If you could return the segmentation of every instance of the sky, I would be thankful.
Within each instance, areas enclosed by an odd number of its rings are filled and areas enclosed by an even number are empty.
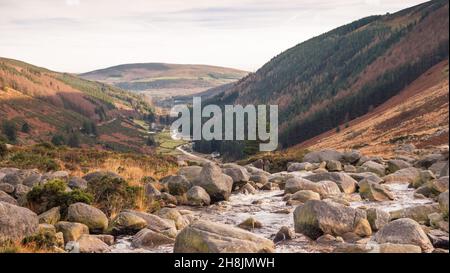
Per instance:
[[[17,59],[57,71],[75,73],[79,73],[126,63],[163,62],[167,63],[204,64],[230,67],[250,71],[255,71],[270,59],[296,44],[335,28],[366,16],[394,12],[424,2],[424,0],[228,0],[41,0],[0,0],[0,56]]]

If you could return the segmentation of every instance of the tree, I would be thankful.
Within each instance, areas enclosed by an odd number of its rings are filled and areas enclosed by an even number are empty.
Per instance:
[[[80,147],[80,142],[79,135],[77,133],[73,133],[69,138],[67,142],[68,146],[73,147],[71,148],[76,148]]]
[[[15,123],[14,123],[11,121],[7,120],[3,122],[2,127],[3,134],[7,137],[9,141],[14,142],[17,140],[17,129]]]
[[[22,132],[27,134],[30,133],[31,129],[29,124],[26,122],[22,125],[21,132],[22,130]]]
[[[147,146],[156,146],[157,144],[157,143],[154,138],[153,136],[148,136],[146,143]]]
[[[60,146],[65,145],[65,140],[64,136],[60,135],[54,135],[51,140],[52,144],[54,144],[56,146]]]

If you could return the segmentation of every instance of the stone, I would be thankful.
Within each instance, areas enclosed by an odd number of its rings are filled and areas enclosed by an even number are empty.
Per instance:
[[[360,152],[356,150],[351,150],[353,151],[347,151],[343,153],[343,158],[344,162],[351,164],[355,164],[359,161],[361,157],[361,153]]]
[[[295,162],[297,163],[292,163],[288,165],[287,171],[289,172],[304,171],[311,171],[315,169],[314,165],[308,162],[299,163]]]
[[[401,218],[393,221],[384,226],[381,230],[378,231],[374,237],[375,241],[381,244],[386,243],[415,245],[421,247],[422,251],[428,253],[433,251],[433,246],[429,239],[419,224],[415,221],[411,219],[407,218]]]
[[[364,179],[368,179],[371,181],[379,184],[384,182],[384,180],[377,175],[373,173],[369,172],[363,172],[361,173],[349,173],[348,175],[354,179],[358,182],[359,182]]]
[[[95,235],[89,235],[92,237],[99,239],[109,246],[113,245],[115,241],[115,240],[114,236],[105,234],[99,234]]]
[[[7,183],[12,185],[15,186],[19,184],[23,184],[24,181],[29,177],[35,176],[39,176],[40,175],[38,171],[34,170],[16,170],[18,171],[13,171],[6,173],[5,177],[3,178],[1,182],[3,183]]]
[[[85,179],[77,177],[73,177],[69,179],[68,186],[72,189],[78,189],[83,190],[87,189],[88,183]]]
[[[39,215],[39,223],[44,223],[54,225],[58,222],[59,222],[61,218],[60,207],[55,207]]]
[[[76,241],[84,234],[89,234],[89,229],[85,224],[61,221],[55,224],[55,226],[57,232],[61,232],[63,233],[64,241],[67,242],[72,241]]]
[[[229,176],[233,179],[233,184],[245,182],[244,183],[249,181],[250,176],[246,169],[243,167],[236,164],[230,163],[226,164],[224,164],[222,170],[223,173]]]
[[[215,223],[208,221],[202,221],[200,220],[190,225],[181,231],[176,238],[174,249],[174,253],[253,253],[274,252],[275,248],[272,241],[259,236],[245,230],[224,224]]]
[[[8,194],[12,194],[14,192],[15,188],[13,185],[6,183],[0,183],[0,191],[2,191]]]
[[[372,161],[367,161],[359,167],[358,168],[358,172],[371,172],[376,174],[380,176],[381,177],[385,176],[386,172],[386,167],[383,165],[379,163]]]
[[[340,161],[332,160],[330,160],[326,162],[326,169],[331,172],[337,172],[342,171],[342,165]]]
[[[233,184],[233,180],[230,176],[223,174],[220,168],[216,165],[209,163],[204,166],[198,178],[194,183],[194,185],[204,188],[209,195],[212,202],[215,202],[224,200],[228,200],[231,193]]]
[[[341,192],[337,184],[331,181],[312,182],[303,178],[296,177],[288,179],[285,186],[285,194],[295,193],[301,190],[310,190],[314,192],[318,193],[322,196],[330,195],[334,194],[338,194]]]
[[[347,174],[343,173],[339,173],[333,172],[331,173],[322,173],[310,175],[306,176],[305,179],[313,182],[328,181],[332,181],[336,183],[338,185],[342,192],[347,193],[353,193],[356,191],[357,181],[355,180]]]
[[[415,163],[414,166],[420,168],[427,169],[430,167],[435,163],[443,159],[443,156],[440,154],[431,154],[427,155],[422,158]]]
[[[408,168],[413,166],[409,163],[405,161],[396,159],[392,159],[394,160],[390,160],[387,162],[388,166],[387,170],[388,168],[389,173],[394,173],[398,170]]]
[[[423,185],[427,184],[430,181],[435,179],[436,178],[432,172],[428,170],[421,170],[419,176],[420,178],[412,182],[411,185],[412,187],[417,189],[418,188]]]
[[[362,198],[372,201],[385,201],[394,200],[394,197],[392,193],[383,185],[378,184],[373,182],[368,179],[364,179],[358,183],[359,187],[359,192]]]
[[[57,171],[52,173],[51,173],[46,176],[47,180],[51,180],[55,179],[62,180],[67,182],[69,179],[70,174],[66,171]]]
[[[270,191],[275,190],[279,190],[279,185],[275,183],[269,182],[266,183],[262,185],[261,190]]]
[[[161,198],[161,193],[155,185],[156,184],[150,183],[145,183],[144,186],[144,192],[147,199],[147,200],[151,201],[160,200]]]
[[[315,240],[316,239],[324,234],[330,234],[335,236],[339,236],[348,232],[353,232],[362,237],[369,236],[372,234],[369,223],[366,218],[366,213],[361,210],[351,208],[337,203],[314,200],[309,200],[304,205],[298,206],[294,212],[294,225],[296,233],[301,233]]]
[[[448,251],[449,247],[449,234],[446,232],[440,230],[434,229],[436,230],[432,230],[427,234],[431,242],[435,248],[447,249]]]
[[[447,220],[448,222],[449,210],[449,191],[447,191],[445,192],[440,194],[438,198],[438,201],[440,206],[441,212],[442,212],[444,216]]]
[[[437,204],[427,204],[423,205],[419,205],[405,208],[393,211],[390,212],[391,221],[392,220],[403,218],[408,218],[412,219],[418,223],[428,225],[429,223],[429,219],[428,215],[440,211],[439,205]]]
[[[314,163],[319,163],[330,160],[334,160],[339,161],[343,160],[343,155],[342,153],[335,150],[320,150],[322,151],[317,151],[311,152],[307,154],[303,157],[303,162]]]
[[[77,242],[79,246],[79,252],[82,253],[104,253],[108,251],[109,250],[109,246],[104,242],[98,238],[90,235],[82,235],[77,241]]]
[[[385,183],[392,184],[412,184],[416,183],[421,180],[420,179],[420,170],[414,167],[409,167],[411,168],[407,168],[399,170],[392,174],[387,175],[383,178]]]
[[[88,174],[83,177],[82,178],[88,182],[88,184],[94,181],[96,181],[100,179],[108,178],[113,179],[117,178],[119,179],[123,179],[122,177],[117,174],[113,172],[107,171],[96,171],[98,172],[93,172]]]
[[[147,222],[140,217],[132,213],[128,212],[121,212],[110,222],[108,230],[110,233],[116,236],[119,235],[134,235],[139,231],[147,227]]]
[[[178,174],[183,176],[189,181],[192,183],[199,177],[202,170],[202,167],[198,166],[189,166],[187,167],[183,167],[179,169]]]
[[[166,219],[174,221],[177,229],[180,230],[186,227],[189,223],[188,219],[185,218],[177,209],[171,208],[163,208],[157,212],[157,215],[164,219]]]
[[[428,168],[436,177],[440,177],[441,175],[440,176],[442,169],[446,167],[447,162],[443,161],[438,161]]]
[[[302,190],[298,191],[292,195],[291,200],[295,200],[304,203],[310,200],[321,200],[320,194],[310,190]]]
[[[259,174],[255,174],[257,175],[251,175],[249,179],[249,181],[251,181],[255,183],[259,183],[264,185],[265,184],[269,182],[269,180],[268,176]]]
[[[349,173],[354,173],[358,170],[357,169],[355,166],[351,165],[344,165],[344,172]]]
[[[366,210],[367,216],[367,218],[373,231],[377,231],[379,230],[387,224],[389,223],[390,219],[390,213],[387,212],[380,209],[374,208],[370,208]]]
[[[18,203],[16,199],[10,195],[2,191],[0,191],[0,202],[4,202],[7,203],[18,206]]]
[[[176,175],[178,176],[171,176],[167,181],[167,186],[170,194],[175,195],[182,195],[186,193],[192,186],[191,182],[188,179],[181,175]]]
[[[17,206],[6,202],[0,201],[0,241],[7,240],[20,240],[24,238],[33,234],[38,231],[39,222],[38,217],[35,213],[30,210],[26,208]]]
[[[248,218],[238,225],[238,227],[239,227],[246,230],[250,230],[262,228],[262,223],[252,217]]]
[[[143,229],[137,233],[133,238],[131,244],[132,247],[137,248],[152,248],[161,245],[172,244],[176,241],[174,239],[162,234],[149,229]]]
[[[124,212],[129,212],[134,214],[145,220],[147,223],[147,228],[158,233],[160,233],[172,238],[175,238],[177,231],[176,226],[174,221],[170,220],[164,219],[156,215],[143,212],[136,211],[130,210],[124,210]]]
[[[291,240],[293,239],[295,235],[293,231],[288,227],[286,226],[282,226],[278,232],[276,234],[273,240],[274,242],[275,243],[276,243],[287,240]]]
[[[420,247],[415,245],[407,244],[399,244],[385,243],[379,245],[379,252],[382,253],[421,253],[422,251]]]
[[[439,228],[439,223],[442,221],[444,221],[443,215],[440,213],[435,212],[428,215],[428,219],[431,227],[434,228]]]
[[[201,187],[197,186],[193,186],[195,187],[190,188],[186,194],[188,202],[189,205],[194,206],[206,206],[210,205],[211,201],[209,194]]]
[[[447,176],[443,177],[441,177],[438,179],[431,181],[430,184],[431,189],[439,194],[449,190],[449,177]]]
[[[443,168],[440,173],[440,177],[449,176],[449,162],[448,160],[446,164]]]
[[[89,227],[89,231],[92,233],[104,233],[108,227],[108,219],[104,213],[100,210],[92,206],[82,203],[76,203],[70,205],[68,209],[67,216],[67,220],[71,222],[76,222],[84,224]]]

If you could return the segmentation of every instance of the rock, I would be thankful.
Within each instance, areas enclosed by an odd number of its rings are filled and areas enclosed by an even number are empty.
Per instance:
[[[419,205],[417,206],[400,209],[401,210],[391,211],[390,214],[391,220],[393,220],[403,218],[408,218],[412,219],[418,223],[427,225],[429,224],[429,220],[428,215],[440,211],[439,206],[440,205],[434,204],[427,204],[425,205]]]
[[[198,166],[187,166],[189,167],[184,167],[179,169],[178,174],[183,176],[189,181],[192,183],[199,177],[202,170],[202,167]]]
[[[414,165],[416,167],[420,168],[427,169],[433,165],[435,163],[443,159],[443,156],[440,154],[429,154],[417,161]]]
[[[38,231],[39,220],[36,214],[30,210],[26,208],[17,206],[9,203],[0,201],[0,241],[5,240],[20,240],[26,237],[31,235]]]
[[[69,206],[67,216],[67,220],[71,222],[75,222],[82,223],[89,227],[89,231],[92,233],[101,233],[105,232],[108,227],[108,219],[104,213],[100,210],[92,206],[82,203],[76,203]]]
[[[158,213],[156,214],[162,218],[174,221],[177,229],[180,230],[184,228],[188,225],[189,225],[189,221],[176,209],[172,208],[163,208],[157,212]]]
[[[83,190],[87,189],[87,184],[88,182],[84,179],[77,177],[73,177],[69,179],[68,186],[72,189],[79,189]]]
[[[89,234],[89,229],[86,225],[79,223],[75,223],[69,222],[61,221],[55,224],[55,226],[57,232],[61,232],[63,233],[64,241],[67,242],[72,241],[76,241],[84,234]]]
[[[88,184],[94,181],[105,178],[109,178],[113,179],[115,178],[124,179],[117,174],[109,171],[96,171],[98,172],[93,172],[86,175],[82,178],[88,182]]]
[[[442,175],[440,175],[443,168],[445,168],[445,167],[447,163],[446,161],[438,161],[428,168],[428,170],[432,172],[436,177],[440,177]]]
[[[2,180],[1,182],[3,183],[7,183],[12,185],[15,186],[19,184],[23,184],[24,181],[29,177],[40,176],[39,172],[35,170],[19,170],[15,171],[7,172],[5,176]]]
[[[295,193],[301,190],[310,190],[314,192],[318,193],[322,196],[330,195],[334,194],[338,194],[341,192],[337,184],[331,181],[312,182],[308,180],[297,177],[293,177],[295,178],[288,179],[285,186],[285,193],[287,194],[291,193]]]
[[[438,201],[440,206],[441,212],[442,212],[444,216],[447,220],[448,222],[449,210],[449,191],[447,191],[445,192],[440,194],[438,198]]]
[[[58,222],[59,222],[61,218],[60,207],[55,207],[43,213],[38,216],[39,220],[39,223],[44,223],[54,225]]]
[[[316,243],[321,244],[327,245],[331,244],[342,243],[345,241],[340,237],[335,237],[329,234],[325,234],[316,239]]]
[[[69,179],[69,173],[66,171],[57,171],[46,175],[47,180],[51,180],[55,179],[62,180],[67,182]]]
[[[197,221],[181,231],[176,238],[174,249],[174,253],[252,253],[273,252],[275,248],[273,242],[271,241],[244,230],[224,224],[214,223],[207,221]]]
[[[109,226],[108,231],[115,236],[120,235],[131,235],[135,234],[139,231],[147,227],[147,222],[140,217],[132,213],[128,212],[121,212],[112,220]]]
[[[79,252],[82,253],[103,253],[108,251],[109,250],[109,246],[104,242],[98,238],[90,235],[82,235],[77,241],[77,242],[79,246]]]
[[[27,193],[32,189],[22,184],[17,184],[15,188],[14,195],[19,201],[21,204],[25,204],[26,202],[26,197]]]
[[[351,165],[345,165],[344,167],[344,171],[348,173],[355,173],[357,170],[355,166]]]
[[[438,179],[431,181],[430,185],[431,189],[439,194],[449,190],[449,177],[447,176],[443,177],[441,177]]]
[[[347,174],[343,173],[318,173],[320,174],[316,174],[310,175],[305,177],[306,180],[309,180],[313,182],[326,181],[332,181],[336,183],[338,185],[342,192],[347,193],[352,193],[356,191],[356,187],[357,183],[354,179]]]
[[[352,208],[339,204],[330,202],[314,200],[309,200],[303,206],[298,206],[294,212],[294,221],[295,231],[303,234],[315,240],[316,239],[324,234],[330,234],[339,236],[348,232],[353,232],[361,237],[370,236],[372,232],[364,211]]]
[[[161,193],[156,187],[153,183],[145,183],[144,186],[144,191],[146,198],[150,201],[156,200],[160,200],[161,198]]]
[[[421,253],[422,251],[420,247],[415,245],[405,244],[398,244],[386,243],[384,244],[380,244],[379,247],[379,252],[382,253]]]
[[[102,241],[109,246],[113,245],[115,241],[114,236],[105,234],[99,234],[95,235],[90,235],[90,236],[98,239]]]
[[[364,179],[358,183],[359,187],[359,191],[362,198],[372,201],[383,201],[394,200],[394,197],[392,193],[384,186],[373,182],[368,179]]]
[[[340,243],[333,251],[333,253],[366,253],[373,252],[373,246],[372,248],[366,245],[362,244],[344,243]]]
[[[261,188],[261,190],[268,191],[279,190],[279,185],[275,183],[268,182],[264,184]]]
[[[276,234],[273,240],[275,242],[273,243],[278,243],[278,242],[287,240],[291,240],[293,239],[295,235],[293,231],[288,227],[286,226],[282,226],[278,232]]]
[[[443,168],[440,173],[440,177],[449,176],[449,162],[448,160],[446,164]]]
[[[418,182],[416,181],[420,181],[420,170],[414,167],[409,167],[411,168],[407,168],[399,170],[392,174],[387,175],[383,178],[385,183],[389,183],[392,184],[396,183],[403,184],[413,184]]]
[[[228,200],[231,193],[233,184],[233,180],[230,176],[223,174],[221,170],[217,165],[212,164],[208,164],[204,166],[198,178],[194,183],[194,185],[204,188],[209,195],[211,199],[211,201],[215,202],[224,200]]]
[[[341,161],[343,158],[343,154],[337,151],[333,150],[322,150],[320,151],[310,152],[303,157],[303,162],[314,163],[320,163],[326,161],[332,160]]]
[[[202,206],[206,205],[206,206],[210,205],[211,202],[210,197],[206,191],[201,187],[197,186],[193,186],[195,187],[190,188],[187,193],[186,196],[187,196],[188,204],[192,206]]]
[[[175,195],[182,195],[186,193],[192,186],[191,182],[181,175],[176,175],[178,176],[171,176],[167,181],[167,186],[170,194]]]
[[[398,170],[408,168],[413,166],[409,163],[405,161],[396,159],[392,159],[394,160],[390,160],[386,163],[388,164],[388,169],[389,173],[394,173]]]
[[[435,178],[434,174],[431,171],[427,170],[423,170],[425,171],[420,171],[419,178],[419,179],[414,180],[411,184],[412,187],[416,188],[416,189],[432,180],[436,179]]]
[[[137,233],[133,238],[131,244],[132,247],[137,248],[152,248],[161,245],[169,244],[173,244],[175,241],[174,239],[167,236],[163,234],[153,231],[149,229],[143,229]]]
[[[35,172],[31,172],[22,182],[22,184],[26,186],[31,188],[38,185],[42,184],[43,176],[39,173]]]
[[[255,183],[259,183],[264,185],[265,184],[269,182],[269,178],[265,175],[258,174],[254,175],[251,175],[249,179],[249,181],[251,181]]]
[[[384,227],[385,225],[389,223],[390,219],[390,215],[389,213],[379,209],[375,208],[371,208],[367,210],[366,209],[367,217],[367,218],[373,231],[377,231]]]
[[[383,165],[379,163],[372,161],[367,161],[359,167],[358,168],[358,172],[371,172],[376,174],[380,176],[381,177],[385,176],[386,172],[386,167]]]
[[[239,183],[244,184],[249,181],[249,177],[250,177],[247,171],[244,167],[231,163],[227,163],[229,164],[224,164],[223,167],[222,172],[232,178],[234,184]]]
[[[80,245],[76,242],[74,241],[71,241],[67,242],[65,247],[65,251],[69,253],[80,253],[79,246]]]
[[[439,228],[439,223],[442,221],[444,221],[443,215],[440,213],[435,212],[428,215],[429,222],[431,227],[434,228]]]
[[[262,228],[262,223],[251,217],[249,218],[248,218],[237,226],[239,227],[246,230],[250,230]]]
[[[174,196],[166,192],[162,192],[164,193],[161,193],[161,200],[163,200],[164,201],[166,205],[171,204],[175,206],[178,204],[178,199]]]
[[[0,202],[3,202],[8,203],[14,205],[18,205],[18,204],[17,200],[8,194],[2,191],[0,191]]]
[[[137,211],[130,210],[126,210],[123,212],[129,212],[134,214],[145,220],[147,223],[147,228],[158,233],[160,233],[172,238],[175,238],[177,231],[176,227],[175,222],[170,220],[164,219],[156,215],[146,213]]]
[[[244,185],[237,191],[240,193],[248,195],[249,194],[254,194],[258,191],[249,183],[248,183]]]
[[[351,164],[355,164],[359,161],[361,157],[361,153],[359,151],[355,150],[351,151],[348,151],[344,152],[343,157],[344,162]]]
[[[432,243],[435,248],[447,249],[448,251],[449,247],[449,234],[446,232],[439,230],[435,230],[432,230],[427,234]]]
[[[0,183],[0,191],[2,191],[8,194],[12,194],[14,192],[15,188],[13,185],[6,183]]]
[[[429,239],[419,224],[415,221],[406,217],[401,219],[395,220],[389,223],[376,233],[375,237],[375,241],[381,244],[386,243],[415,245],[421,247],[423,252],[433,252],[433,247]]]
[[[298,191],[292,195],[291,200],[295,200],[304,203],[310,200],[321,200],[320,194],[310,190],[302,190]]]
[[[373,173],[369,172],[364,172],[360,173],[350,173],[349,176],[359,182],[360,181],[364,179],[368,179],[371,181],[379,184],[384,182],[384,180],[377,175]]]
[[[288,172],[303,171],[311,171],[315,169],[314,165],[308,162],[304,162],[302,163],[293,163],[289,164],[288,168],[287,169]]]
[[[340,161],[332,160],[330,160],[326,162],[326,169],[331,172],[337,172],[342,171],[342,165]]]
[[[267,172],[260,168],[255,167],[251,165],[246,165],[245,167],[248,173],[252,175],[257,175],[255,174],[269,176],[272,175],[268,172]]]

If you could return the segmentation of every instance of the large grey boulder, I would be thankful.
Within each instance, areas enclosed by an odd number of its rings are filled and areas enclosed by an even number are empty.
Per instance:
[[[294,177],[287,180],[285,186],[285,194],[293,194],[301,190],[309,190],[317,193],[324,197],[329,195],[333,195],[341,193],[341,192],[337,184],[331,181],[312,182],[306,179],[298,177]]]
[[[334,160],[339,161],[343,160],[343,155],[342,153],[335,150],[320,150],[322,151],[317,151],[311,152],[307,154],[303,157],[303,162],[316,163],[327,162],[325,161]]]
[[[138,216],[143,219],[147,222],[147,228],[155,232],[163,234],[171,238],[175,238],[175,237],[177,233],[177,229],[174,221],[170,220],[164,219],[156,215],[132,210],[124,210],[124,212],[127,212],[132,213]]]
[[[76,203],[69,206],[67,214],[67,220],[71,222],[75,222],[82,223],[89,227],[90,233],[101,233],[105,232],[108,227],[108,219],[104,213],[100,210],[92,206],[82,203]]]
[[[183,176],[189,181],[192,183],[199,177],[201,170],[202,172],[202,167],[198,166],[186,166],[188,167],[183,167],[179,169],[178,174]]]
[[[38,216],[39,218],[39,223],[42,223],[54,225],[58,222],[59,222],[61,218],[60,207],[54,207],[49,210],[45,212],[44,212]]]
[[[371,172],[376,174],[380,176],[381,177],[385,176],[386,172],[386,167],[383,165],[379,163],[372,161],[367,161],[359,167],[358,168],[358,172]]]
[[[2,191],[8,194],[13,194],[15,189],[16,188],[12,185],[7,183],[0,183],[0,191]]]
[[[132,213],[128,212],[121,212],[110,222],[108,230],[111,234],[116,235],[132,235],[147,227],[147,222],[142,218]]]
[[[449,211],[449,191],[447,191],[445,192],[440,194],[438,198],[439,204],[442,212],[447,219],[448,221]]]
[[[10,195],[0,190],[0,202],[4,202],[14,205],[18,205],[18,203],[16,199]]]
[[[311,171],[315,169],[315,166],[312,164],[308,162],[304,162],[302,163],[293,163],[289,164],[287,170],[288,172],[303,171]]]
[[[245,168],[236,164],[231,163],[227,163],[222,166],[222,169],[223,173],[229,176],[233,179],[233,184],[245,182],[244,183],[249,181],[249,174]]]
[[[397,159],[392,159],[387,162],[388,166],[388,171],[391,173],[393,173],[401,169],[403,169],[407,168],[412,167],[412,164],[409,163],[405,161]]]
[[[390,213],[376,208],[370,208],[366,211],[367,215],[367,218],[370,224],[373,231],[377,231],[379,230],[387,224],[389,223],[390,219]]]
[[[394,173],[388,175],[383,178],[385,183],[394,184],[411,184],[415,183],[421,179],[420,176],[420,169],[413,167],[403,169],[399,170]]]
[[[199,206],[210,205],[211,201],[209,194],[201,187],[197,186],[195,186],[188,190],[186,194],[187,200],[189,205],[194,206]]]
[[[78,243],[80,253],[104,253],[108,251],[109,247],[105,242],[98,238],[94,236],[85,234],[80,237],[76,242]]]
[[[356,191],[357,181],[347,174],[345,173],[339,173],[334,172],[330,173],[323,173],[313,174],[305,177],[305,179],[313,182],[328,181],[332,181],[336,183],[338,185],[342,192],[347,193],[353,193]]]
[[[180,232],[176,238],[174,249],[174,253],[251,253],[274,252],[275,248],[274,243],[269,240],[242,229],[224,224],[215,223],[208,221],[197,221],[187,227]]]
[[[359,187],[359,192],[362,198],[372,201],[385,201],[394,200],[394,195],[390,192],[388,188],[383,185],[373,182],[366,178],[367,179],[364,179],[358,183]]]
[[[12,204],[0,201],[0,241],[7,240],[14,240],[12,241],[20,240],[27,236],[34,234],[38,231],[39,223],[38,217],[35,213],[30,210],[26,208],[17,206]]]
[[[133,237],[132,241],[131,246],[137,248],[152,248],[160,245],[171,244],[175,242],[176,241],[172,238],[165,235],[146,228],[140,231],[134,236]]]
[[[228,200],[232,190],[233,184],[233,180],[230,176],[223,174],[221,169],[217,165],[213,164],[206,164],[203,168],[199,175],[198,179],[195,180],[194,185],[204,188],[209,195],[211,199],[211,201],[215,202],[224,200]]]
[[[35,170],[16,170],[18,171],[13,171],[6,173],[6,176],[2,179],[2,183],[7,183],[12,185],[23,184],[23,183],[27,178],[36,176],[40,176],[39,172]]]
[[[421,247],[423,252],[433,252],[433,247],[429,239],[419,224],[415,221],[406,217],[401,219],[395,220],[389,223],[376,233],[375,238],[374,236],[375,241],[381,244],[386,243],[415,245]]]
[[[168,190],[170,194],[175,195],[182,195],[186,193],[192,186],[192,184],[188,179],[181,175],[176,175],[178,176],[171,176],[166,180]]]
[[[360,152],[356,150],[351,150],[353,151],[347,151],[343,153],[343,158],[344,162],[348,163],[349,164],[355,164],[359,161],[361,157],[361,153]]]
[[[448,160],[446,164],[443,168],[440,173],[440,177],[449,176],[449,162]]]
[[[315,200],[311,200],[302,205],[298,206],[294,212],[294,225],[296,233],[301,233],[309,237],[314,240],[325,234],[340,236],[347,233],[353,233],[363,237],[372,235],[372,231],[369,223],[366,218],[366,214],[363,210],[356,209],[332,202]]]
[[[425,204],[423,205],[419,205],[411,207],[404,208],[397,210],[392,211],[390,212],[391,220],[394,220],[404,218],[408,218],[412,219],[421,224],[428,225],[429,223],[429,218],[428,216],[433,213],[440,212],[440,209],[438,204]]]
[[[61,221],[57,223],[56,222],[55,227],[57,232],[62,232],[63,234],[64,240],[66,243],[70,241],[75,241],[79,239],[83,234],[89,234],[89,229],[86,225],[79,223],[75,223],[63,221]]]
[[[87,189],[87,183],[88,183],[85,179],[77,177],[73,177],[69,179],[68,186],[72,189],[79,189],[83,190]]]

